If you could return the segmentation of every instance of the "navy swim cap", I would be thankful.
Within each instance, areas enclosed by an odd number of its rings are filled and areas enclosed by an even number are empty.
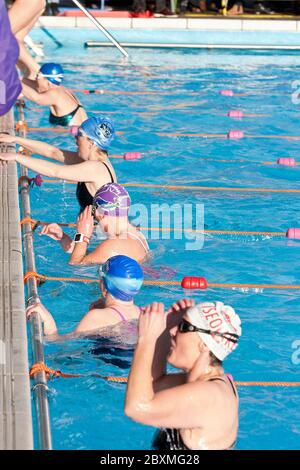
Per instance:
[[[102,277],[106,290],[115,298],[124,301],[132,301],[134,297],[139,291],[143,283],[143,272],[139,264],[131,258],[123,255],[117,255],[108,259],[104,265],[100,267],[100,274]]]
[[[62,68],[59,64],[53,63],[47,63],[43,64],[39,72],[42,76],[46,78],[47,80],[56,85],[61,85],[62,81],[64,77],[64,72]]]
[[[115,136],[115,131],[113,123],[110,118],[103,115],[98,116],[94,116],[88,119],[81,124],[80,129],[86,133],[87,137],[95,143],[99,148],[103,150],[107,150]]]
[[[93,200],[93,204],[99,212],[106,215],[119,216],[127,216],[129,211],[131,201],[129,195],[127,191],[124,187],[117,183],[107,183],[100,188],[96,193]]]

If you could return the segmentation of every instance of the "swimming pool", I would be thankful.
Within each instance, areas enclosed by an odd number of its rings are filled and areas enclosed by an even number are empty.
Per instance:
[[[144,155],[140,161],[113,160],[120,182],[220,187],[298,189],[299,169],[266,164],[284,156],[298,158],[298,140],[255,138],[240,139],[162,136],[157,133],[192,133],[225,134],[231,129],[243,130],[246,135],[300,135],[297,119],[299,108],[292,100],[292,83],[297,79],[300,63],[297,53],[166,50],[132,50],[130,64],[126,64],[113,49],[84,50],[75,33],[68,31],[68,46],[57,50],[47,42],[47,61],[60,61],[67,73],[66,86],[79,89],[104,89],[112,91],[157,91],[156,95],[80,94],[80,98],[90,112],[94,110],[112,113],[117,129],[124,132],[112,145],[111,155],[120,155],[127,151],[140,151]],[[119,331],[119,337],[113,344],[107,339],[86,339],[46,345],[47,366],[68,373],[84,373],[85,378],[57,379],[51,382],[50,407],[54,449],[150,449],[154,429],[133,423],[123,416],[124,384],[102,381],[91,374],[122,376],[128,375],[134,340],[126,331]],[[299,355],[295,354],[295,342],[300,339],[300,329],[297,313],[300,303],[297,289],[232,289],[211,288],[188,293],[197,300],[222,300],[235,307],[243,322],[243,336],[237,352],[224,364],[237,381],[296,381],[299,376]],[[300,285],[298,262],[299,242],[287,240],[284,236],[236,235],[207,235],[202,250],[185,250],[186,239],[149,240],[154,253],[150,265],[154,268],[160,266],[172,268],[176,271],[172,279],[180,281],[184,275],[204,276],[210,283],[226,283]],[[204,203],[205,229],[216,230],[285,232],[288,227],[298,227],[300,205],[298,193],[207,191],[131,187],[132,199],[149,207],[151,203]],[[240,426],[237,449],[299,449],[299,388],[240,387]],[[53,314],[61,332],[71,331],[98,293],[97,284],[87,284],[49,281],[40,287],[41,299]],[[31,192],[32,216],[42,221],[75,222],[78,209],[74,197],[75,187],[64,183],[46,184]],[[68,257],[53,241],[35,234],[37,272],[51,276],[74,277],[97,277],[97,268],[68,267]],[[155,299],[170,303],[184,294],[178,286],[146,286],[138,297],[140,306]],[[73,139],[69,134],[31,132],[30,137],[43,139],[57,146],[73,148]],[[27,120],[31,127],[48,127],[48,112],[28,103]],[[233,120],[225,116],[231,108],[260,116]],[[218,91],[229,88],[244,96],[222,97]],[[39,39],[41,34],[36,31],[32,37]]]

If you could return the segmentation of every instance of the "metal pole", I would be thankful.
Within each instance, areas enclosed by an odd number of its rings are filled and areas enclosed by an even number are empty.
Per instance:
[[[41,450],[52,450],[52,438],[51,434],[47,379],[45,372],[41,371],[34,376],[34,385],[33,390],[35,397],[36,408],[39,439],[39,446]],[[41,321],[39,315],[32,315],[30,319],[31,337],[34,363],[44,363],[43,330]],[[23,223],[23,229],[24,249],[26,269],[27,272],[36,272],[35,260],[33,242],[33,234],[31,222]],[[21,178],[20,188],[22,204],[22,214],[23,218],[27,217],[31,218],[31,214],[29,192],[29,184],[27,178]],[[37,281],[35,277],[28,278],[27,285],[28,289],[29,303],[34,303],[39,299],[37,285]],[[16,105],[18,110],[19,121],[24,122],[24,110],[25,104],[23,100],[19,100]],[[21,176],[27,177],[28,173],[26,168],[21,165]],[[20,129],[19,133],[22,137],[26,137],[26,131],[25,126]]]
[[[115,45],[124,56],[128,58],[130,56],[127,52],[112,35],[108,32],[92,14],[77,0],[72,0],[74,4],[80,8],[84,13],[95,25],[98,29],[102,31],[105,36]]]

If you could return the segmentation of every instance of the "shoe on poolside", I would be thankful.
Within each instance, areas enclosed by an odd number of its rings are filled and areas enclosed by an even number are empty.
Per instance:
[[[254,8],[256,14],[266,14],[271,15],[275,14],[275,12],[266,6],[262,3],[257,3]]]

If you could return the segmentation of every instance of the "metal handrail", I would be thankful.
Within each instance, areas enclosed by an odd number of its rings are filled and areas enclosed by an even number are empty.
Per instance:
[[[35,398],[39,440],[39,448],[42,450],[52,450],[52,439],[50,423],[50,416],[48,398],[48,389],[46,373],[42,371],[35,374],[34,381],[33,391]],[[31,338],[34,363],[44,363],[44,347],[42,323],[39,315],[33,315],[30,318]],[[33,233],[30,221],[22,224],[24,247],[25,269],[28,272],[36,272],[33,242]],[[20,191],[22,203],[22,219],[31,218],[31,213],[29,193],[28,170],[23,166],[21,166],[21,174],[20,187]],[[30,277],[27,282],[28,304],[35,304],[39,299],[37,285],[37,281],[35,277]],[[18,111],[18,120],[24,124],[24,111],[25,103],[22,99],[15,103]],[[26,126],[21,126],[19,132],[20,137],[26,137]]]
[[[109,33],[93,15],[77,0],[72,0],[74,4],[80,8],[80,9],[95,25],[98,29],[102,31],[102,32],[119,50],[124,56],[128,58],[130,56],[127,52],[113,36]]]

